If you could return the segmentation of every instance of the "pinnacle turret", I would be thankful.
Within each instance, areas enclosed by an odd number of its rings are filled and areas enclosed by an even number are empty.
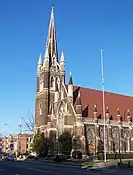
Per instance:
[[[61,72],[63,72],[64,74],[65,70],[65,63],[64,52],[62,51],[60,62],[60,68]]]
[[[49,66],[49,56],[48,47],[46,47],[46,51],[45,52],[43,66],[44,68],[48,68]]]
[[[38,60],[38,73],[41,71],[42,63],[41,53]]]
[[[80,90],[78,93],[77,105],[82,105],[80,93]]]
[[[41,52],[38,60],[38,65],[42,65],[42,63]]]
[[[45,56],[44,54],[44,59],[49,59],[49,52],[48,47],[46,47]]]
[[[71,97],[71,101],[73,104],[73,87],[72,74],[70,73],[69,81],[68,86],[68,96]]]
[[[64,54],[63,50],[62,52],[60,62],[61,64],[61,62],[65,62]]]
[[[72,84],[73,85],[72,75],[70,71],[69,83],[67,84]]]

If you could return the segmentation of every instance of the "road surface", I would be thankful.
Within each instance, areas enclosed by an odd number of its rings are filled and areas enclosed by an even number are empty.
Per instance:
[[[13,161],[15,162],[9,161],[0,161],[0,175],[45,175],[75,175],[73,174],[80,175],[117,175],[125,175],[125,173],[128,173],[128,175],[133,175],[133,171],[130,169],[131,170],[123,169],[112,169],[106,170],[108,169],[92,170],[88,170],[88,171],[83,169],[77,168],[75,168],[61,167],[57,165],[53,165],[47,164],[41,162],[41,163],[36,161],[32,162],[20,161]]]

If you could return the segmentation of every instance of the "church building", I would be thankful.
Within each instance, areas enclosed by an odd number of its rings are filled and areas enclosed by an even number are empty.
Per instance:
[[[102,108],[102,91],[81,87],[75,86],[72,78],[72,74],[70,74],[69,82],[65,82],[65,55],[62,51],[61,57],[59,59],[58,54],[56,32],[54,16],[54,12],[52,8],[48,32],[48,35],[46,43],[46,48],[45,53],[43,57],[40,55],[38,63],[37,72],[37,87],[36,98],[35,121],[35,131],[39,128],[43,132],[46,137],[49,137],[51,133],[55,133],[57,139],[63,132],[68,131],[72,134],[73,140],[78,137],[81,145],[80,150],[83,154],[91,154],[95,155],[99,152],[103,152],[103,144],[104,140],[103,135],[103,128],[104,124]],[[133,112],[133,97],[107,92],[105,92],[105,104],[106,126],[106,149],[108,153],[120,152],[127,153],[133,152],[132,130],[133,128],[132,118]]]

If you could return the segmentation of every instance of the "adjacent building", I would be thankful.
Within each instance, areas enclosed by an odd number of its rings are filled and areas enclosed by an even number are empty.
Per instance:
[[[19,134],[15,135],[11,135],[8,137],[6,137],[2,138],[2,152],[14,154],[18,155],[21,154],[25,154],[29,152],[30,150],[30,145],[32,137],[32,135],[28,134]]]
[[[103,125],[102,100],[102,91],[76,86],[75,87],[72,78],[72,74],[70,74],[69,82],[65,82],[65,55],[62,51],[60,59],[59,56],[57,46],[56,30],[54,17],[54,13],[53,9],[52,9],[46,44],[45,52],[43,56],[40,55],[38,63],[37,72],[37,85],[36,98],[35,121],[35,130],[40,129],[44,134],[47,137],[54,133],[56,138],[65,131],[69,131],[73,136],[73,144],[77,138],[81,145],[80,150],[83,154],[96,154],[103,151]],[[105,92],[106,123],[106,144],[107,152],[111,153],[120,151],[125,153],[133,152],[132,130],[133,128],[132,118],[133,114],[133,97],[107,92]]]

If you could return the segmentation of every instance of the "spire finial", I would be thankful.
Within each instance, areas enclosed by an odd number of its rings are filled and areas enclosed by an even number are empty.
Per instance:
[[[52,5],[51,16],[50,20],[51,22],[54,21],[54,7]]]
[[[52,13],[54,13],[54,7],[52,5]]]

